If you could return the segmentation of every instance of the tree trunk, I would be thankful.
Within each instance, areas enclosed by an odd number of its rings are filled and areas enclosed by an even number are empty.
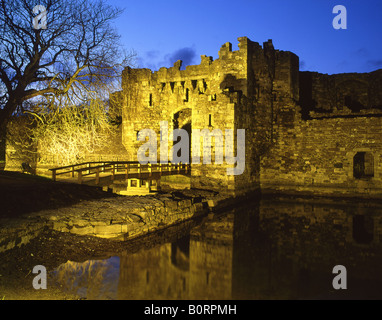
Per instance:
[[[0,134],[6,132],[6,128],[9,121],[13,113],[16,109],[17,107],[17,103],[14,102],[14,99],[9,99],[4,108],[1,110],[0,115]]]
[[[16,109],[17,108],[17,104],[13,102],[15,100],[13,99],[9,99],[5,106],[1,111],[0,109],[0,171],[4,169],[5,168],[6,152],[7,126],[9,121],[13,113]]]
[[[6,154],[6,130],[1,129],[0,132],[0,171],[4,170],[5,166]]]

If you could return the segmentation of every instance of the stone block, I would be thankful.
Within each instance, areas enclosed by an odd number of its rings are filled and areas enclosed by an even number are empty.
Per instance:
[[[94,233],[94,226],[80,227],[75,226],[70,229],[70,233],[72,233],[80,235],[93,235]]]
[[[111,224],[113,225],[99,226],[95,226],[94,229],[94,234],[97,236],[104,236],[114,234],[114,235],[122,233],[122,225],[120,224]]]

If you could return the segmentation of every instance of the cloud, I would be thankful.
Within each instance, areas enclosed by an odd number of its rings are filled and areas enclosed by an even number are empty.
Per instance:
[[[177,60],[182,60],[182,68],[186,67],[185,66],[193,64],[197,55],[195,49],[190,47],[186,47],[177,50],[171,54],[167,55],[166,57],[170,64],[174,64]]]
[[[182,59],[182,65],[181,69],[183,70],[188,65],[194,64],[197,56],[195,49],[191,47],[184,47],[173,52],[162,55],[159,51],[155,50],[148,51],[144,53],[144,54],[137,58],[138,65],[142,68],[148,68],[155,71],[162,67],[172,67],[175,62]]]
[[[160,53],[160,52],[156,50],[153,50],[145,52],[145,56],[150,59],[157,59],[159,57]]]
[[[377,59],[379,60],[368,60],[367,63],[370,67],[375,68],[382,68],[382,59]]]
[[[149,51],[143,52],[145,53],[137,58],[137,63],[139,68],[148,68],[152,70],[156,70],[158,69],[157,64],[158,59],[160,59],[160,52],[156,50],[153,50]]]

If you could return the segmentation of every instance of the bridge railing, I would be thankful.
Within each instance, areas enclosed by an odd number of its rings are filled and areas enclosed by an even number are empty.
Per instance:
[[[56,181],[57,176],[59,175],[70,174],[71,177],[75,177],[75,173],[82,169],[86,168],[86,170],[90,170],[90,169],[98,166],[103,165],[108,162],[102,161],[104,162],[87,162],[70,165],[48,169],[53,172],[52,173],[52,180]]]
[[[52,180],[57,181],[57,176],[67,174],[74,178],[77,173],[78,183],[82,183],[84,177],[94,175],[96,184],[99,184],[100,177],[100,173],[105,173],[110,172],[111,179],[114,180],[116,174],[124,174],[126,179],[128,179],[129,175],[136,174],[140,177],[144,173],[149,173],[149,176],[152,176],[152,173],[159,173],[159,175],[165,172],[176,174],[181,172],[188,173],[190,172],[190,165],[181,163],[170,163],[142,164],[136,161],[114,161],[110,162],[88,162],[49,169],[52,173]]]

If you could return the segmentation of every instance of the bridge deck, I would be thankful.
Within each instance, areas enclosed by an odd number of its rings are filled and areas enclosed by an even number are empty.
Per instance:
[[[159,180],[161,176],[168,175],[174,175],[179,174],[186,175],[190,175],[190,164],[177,164],[173,163],[159,164],[146,164],[144,165],[137,162],[88,162],[50,169],[52,172],[52,179],[55,181],[84,184],[98,186],[105,186],[109,185],[116,180],[136,179],[151,180]]]

